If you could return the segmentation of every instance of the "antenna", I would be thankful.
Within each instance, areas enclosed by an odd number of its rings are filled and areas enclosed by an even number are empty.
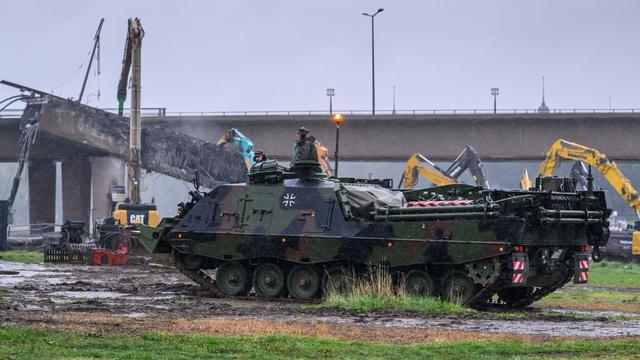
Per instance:
[[[396,87],[394,84],[393,89],[393,103],[392,114],[396,115]]]
[[[538,109],[538,113],[549,113],[549,109],[545,102],[545,78],[546,77],[542,76],[542,102]]]
[[[88,65],[84,79],[79,97],[77,101],[80,103],[82,99],[84,92],[86,84],[90,71],[93,60],[97,49],[98,49],[98,58],[99,56],[99,45],[101,29],[104,22],[104,17],[100,21],[98,28],[94,37],[94,44],[89,64]],[[100,71],[98,67],[98,74]]]

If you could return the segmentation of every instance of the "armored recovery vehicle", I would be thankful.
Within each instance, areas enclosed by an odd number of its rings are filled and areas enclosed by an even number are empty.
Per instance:
[[[245,183],[219,185],[206,194],[191,190],[191,202],[180,204],[178,216],[163,219],[157,228],[142,226],[140,241],[153,253],[173,253],[178,269],[216,296],[247,296],[253,288],[258,297],[308,300],[321,297],[324,289],[343,286],[348,273],[365,273],[380,266],[404,283],[406,291],[419,296],[437,295],[477,308],[496,301],[512,307],[526,306],[559,288],[572,279],[577,283],[587,283],[590,252],[598,259],[600,246],[605,246],[608,238],[607,209],[602,191],[576,191],[570,178],[539,178],[535,190],[492,190],[469,185],[457,184],[414,190],[392,190],[390,181],[328,179],[311,167],[288,173],[271,161],[255,165]]]

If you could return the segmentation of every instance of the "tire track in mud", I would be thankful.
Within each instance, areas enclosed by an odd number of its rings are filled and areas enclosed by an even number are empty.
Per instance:
[[[540,338],[561,337],[591,338],[640,337],[640,320],[612,320],[596,315],[585,318],[559,314],[551,315],[532,308],[524,318],[506,318],[497,313],[487,312],[452,315],[429,314],[401,311],[381,311],[365,314],[336,309],[320,308],[293,303],[283,303],[248,300],[215,299],[207,297],[205,292],[174,269],[162,266],[105,267],[62,264],[29,265],[0,262],[0,270],[19,273],[15,275],[0,275],[0,323],[4,325],[36,326],[59,329],[87,328],[101,324],[109,329],[109,318],[125,319],[116,328],[151,330],[181,329],[185,332],[198,332],[198,328],[212,331],[236,322],[233,333],[242,333],[244,327],[251,329],[250,324],[269,324],[282,333],[295,333],[295,329],[308,329],[319,326],[317,333],[333,336],[349,332],[361,334],[408,332],[438,338],[458,337],[473,340],[482,334],[489,334],[494,337],[511,337],[516,336]]]

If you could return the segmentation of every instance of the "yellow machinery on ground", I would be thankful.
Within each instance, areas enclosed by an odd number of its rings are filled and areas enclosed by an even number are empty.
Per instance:
[[[142,225],[142,224],[154,227],[159,224],[159,214],[155,204],[145,204],[137,205],[125,203],[120,203],[116,205],[112,216],[121,224],[126,225]]]
[[[538,170],[537,177],[551,176],[556,167],[559,165],[561,159],[567,159],[582,162],[597,169],[616,191],[620,196],[636,213],[640,218],[640,196],[631,183],[618,168],[616,164],[608,159],[604,154],[595,149],[561,139],[558,139],[550,148],[546,154],[546,158]],[[640,231],[634,231],[632,235],[632,255],[640,255]],[[521,182],[523,189],[527,189],[531,187],[528,177],[526,171]],[[528,187],[523,187],[528,183]]]
[[[458,178],[464,171],[469,170],[476,185],[489,189],[489,185],[485,170],[475,149],[471,146],[467,146],[447,169],[443,169],[421,154],[415,153],[407,160],[403,174],[400,180],[400,186],[403,188],[412,188],[417,184],[419,175],[423,177],[438,186],[453,184],[458,183]]]

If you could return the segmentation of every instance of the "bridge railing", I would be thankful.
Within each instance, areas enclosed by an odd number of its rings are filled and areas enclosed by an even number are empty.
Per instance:
[[[152,116],[282,116],[286,115],[293,116],[298,115],[302,116],[311,115],[329,115],[329,110],[278,110],[256,111],[205,111],[201,112],[187,111],[182,112],[168,111],[162,107],[162,115],[149,115]],[[387,116],[400,115],[457,115],[482,114],[489,115],[494,113],[494,109],[412,109],[410,110],[376,110],[376,115],[383,115]],[[558,109],[550,109],[547,113],[553,114],[566,113],[640,113],[640,109],[632,108],[608,109],[600,108],[586,109],[579,109],[562,108]],[[542,114],[536,109],[497,109],[496,114]],[[352,110],[338,109],[333,112],[348,115],[371,115],[371,110]]]
[[[0,111],[0,118],[16,118],[21,117],[23,110],[24,109],[5,109]]]
[[[187,116],[293,116],[298,115],[302,116],[311,115],[329,115],[329,110],[274,110],[252,111],[167,111],[167,108],[158,107],[141,108],[141,117]],[[376,115],[394,116],[395,115],[471,115],[475,114],[480,115],[489,115],[494,113],[493,109],[410,109],[408,110],[402,109],[400,110],[376,110]],[[636,108],[618,108],[614,109],[604,108],[560,108],[556,109],[550,109],[546,114],[599,113],[640,113],[640,109]],[[530,109],[497,109],[495,113],[500,114],[543,114],[537,109]],[[20,117],[22,113],[22,109],[5,109],[0,112],[0,118],[13,118]],[[371,110],[358,110],[338,109],[333,112],[348,115],[371,115]],[[103,108],[102,110],[117,114],[118,108]],[[127,118],[130,114],[130,112],[127,108],[124,113]]]

